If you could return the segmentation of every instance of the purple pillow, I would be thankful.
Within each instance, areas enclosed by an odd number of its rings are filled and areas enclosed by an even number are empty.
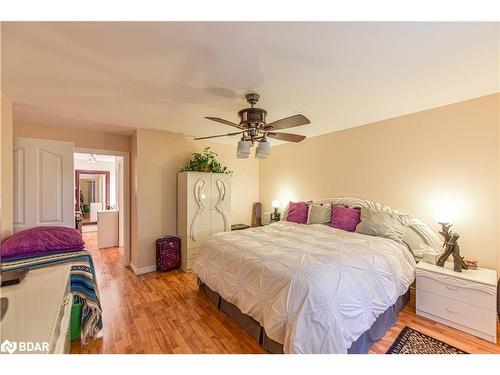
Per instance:
[[[1,244],[1,258],[5,260],[10,259],[24,258],[44,255],[56,252],[63,252],[78,251],[84,249],[85,245],[80,232],[73,228],[57,226],[39,226],[16,233],[10,237]]]
[[[347,231],[352,232],[356,231],[356,227],[360,222],[360,208],[349,208],[332,204],[332,211],[331,222],[330,226]]]
[[[308,204],[305,202],[289,202],[287,218],[286,220],[292,222],[293,222],[300,224],[305,224],[307,223],[308,211]]]

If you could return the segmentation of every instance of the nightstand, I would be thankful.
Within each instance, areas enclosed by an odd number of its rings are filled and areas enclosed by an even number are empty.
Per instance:
[[[497,299],[497,276],[496,271],[487,269],[465,270],[461,273],[453,271],[453,262],[446,262],[445,267],[441,267],[420,261],[416,267],[416,314],[428,318],[492,342],[496,344],[496,331],[497,313],[496,309]]]
[[[71,327],[70,320],[73,297],[70,291],[70,280],[71,264],[61,264],[30,270],[21,283],[2,287],[1,296],[8,299],[8,306],[1,322],[1,341],[8,340],[12,342],[29,342],[39,345],[39,349],[35,348],[33,353],[51,353],[62,354],[70,352],[71,338]],[[18,353],[22,351],[17,345]]]

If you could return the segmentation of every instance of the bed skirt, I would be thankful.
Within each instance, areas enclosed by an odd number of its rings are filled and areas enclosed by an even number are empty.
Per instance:
[[[251,336],[269,352],[277,354],[283,354],[283,345],[273,340],[267,336],[263,327],[253,318],[243,313],[234,305],[225,300],[216,292],[212,290],[198,278],[198,286],[218,308],[228,315],[244,330]],[[399,297],[395,304],[390,307],[376,319],[372,326],[359,337],[351,346],[348,350],[348,354],[367,354],[373,343],[381,339],[389,328],[395,325],[398,313],[401,311],[410,299],[410,289],[407,292]]]

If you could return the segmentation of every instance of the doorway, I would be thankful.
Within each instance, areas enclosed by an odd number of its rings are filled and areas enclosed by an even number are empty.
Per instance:
[[[118,248],[122,254],[122,263],[127,267],[130,263],[130,214],[129,183],[129,156],[127,152],[112,151],[82,148],[75,148],[74,159],[74,185],[75,189],[74,198],[75,211],[79,213],[79,227],[85,240],[91,242],[93,249],[106,252],[106,249]]]
[[[111,172],[115,172],[116,162],[115,157],[109,157],[113,159],[109,161],[109,170],[97,170],[75,169],[75,210],[82,212],[82,225],[97,225],[97,210],[109,210],[117,206],[116,204],[110,205],[111,188],[116,196],[116,180],[114,181],[112,188],[110,178]],[[75,166],[82,167],[79,158],[87,156],[81,153],[75,153]],[[97,155],[92,155],[95,158],[102,156]]]

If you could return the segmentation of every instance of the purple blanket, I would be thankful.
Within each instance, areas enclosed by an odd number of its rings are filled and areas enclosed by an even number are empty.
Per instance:
[[[1,246],[0,256],[2,260],[21,259],[44,255],[59,252],[67,252],[83,250],[85,245],[80,232],[73,228],[57,226],[40,226],[16,233],[3,242]]]

